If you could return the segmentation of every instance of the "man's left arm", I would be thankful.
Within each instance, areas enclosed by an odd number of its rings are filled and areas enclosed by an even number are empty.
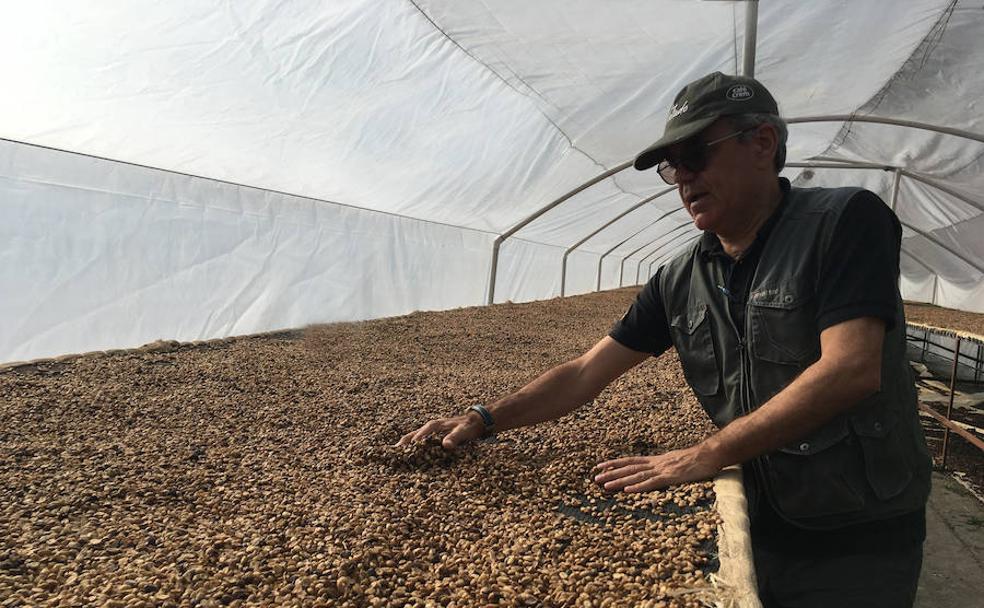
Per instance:
[[[737,419],[698,445],[660,455],[621,458],[597,464],[595,481],[609,490],[647,491],[675,484],[710,478],[724,467],[744,462],[788,444],[811,432],[880,388],[882,349],[886,330],[894,323],[901,229],[897,219],[878,197],[869,192],[861,192],[852,199],[840,220],[820,278],[818,320],[820,328],[821,356],[789,385],[752,413]]]
[[[878,318],[864,317],[840,323],[821,332],[821,357],[774,397],[750,414],[740,417],[701,443],[689,448],[671,451],[661,455],[620,458],[597,465],[595,481],[610,491],[623,489],[627,492],[649,491],[675,484],[707,479],[726,466],[748,461],[757,456],[777,449],[811,432],[880,388],[881,357],[886,323]]]

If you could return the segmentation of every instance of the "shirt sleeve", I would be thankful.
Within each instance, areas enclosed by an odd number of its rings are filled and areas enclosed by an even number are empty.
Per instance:
[[[820,273],[817,295],[818,299],[817,320],[820,331],[837,324],[861,317],[876,317],[886,321],[886,330],[892,329],[896,324],[901,233],[901,226],[896,216],[878,196],[869,191],[861,191],[849,201],[838,222]]]
[[[624,346],[636,351],[650,353],[657,357],[672,345],[669,327],[658,287],[662,267],[659,269],[638,294],[635,300],[621,320],[615,323],[608,335]]]

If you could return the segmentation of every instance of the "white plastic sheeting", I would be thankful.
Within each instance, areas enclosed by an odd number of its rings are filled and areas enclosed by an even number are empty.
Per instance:
[[[137,344],[163,339],[188,340],[484,303],[494,239],[552,200],[628,159],[659,136],[671,99],[683,84],[712,70],[736,72],[743,43],[743,5],[726,2],[659,1],[375,0],[127,3],[41,0],[8,7],[0,24],[0,138],[0,362]],[[984,12],[978,3],[943,0],[878,0],[807,3],[791,0],[760,1],[756,76],[771,87],[787,117],[859,112],[984,132],[980,101],[984,96]],[[977,206],[905,177],[896,209],[905,223],[902,290],[911,299],[984,312],[984,221]],[[585,190],[525,227],[501,246],[495,301],[547,298],[559,295],[565,249],[663,186],[655,173],[627,170]],[[883,163],[929,176],[980,203],[984,143],[892,126],[833,123],[792,124],[789,159],[827,157]],[[646,204],[582,244],[568,259],[565,293],[581,293],[601,288],[640,282],[696,234],[672,193]],[[786,174],[804,184],[861,184],[891,200],[892,174],[879,171],[817,169],[808,175]]]
[[[1,350],[8,360],[21,360],[41,354],[56,354],[141,344],[160,338],[188,340],[304,325],[313,322],[395,315],[414,309],[473,305],[481,299],[493,235],[170,173],[0,141],[0,282],[3,286]]]

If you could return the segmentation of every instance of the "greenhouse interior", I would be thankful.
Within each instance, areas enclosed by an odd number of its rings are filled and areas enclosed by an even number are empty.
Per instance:
[[[657,169],[636,170],[635,158],[661,137],[682,87],[710,73],[754,77],[773,94],[789,131],[783,176],[795,189],[857,187],[877,194],[901,225],[898,284],[908,324],[897,329],[916,385],[917,414],[933,468],[915,606],[975,606],[984,588],[984,19],[980,0],[650,0],[646,1],[378,0],[203,2],[39,1],[7,7],[0,29],[0,314],[0,606],[770,606],[749,525],[746,466],[730,466],[704,479],[640,493],[610,493],[591,479],[596,463],[687,449],[720,432],[674,348],[644,361],[564,417],[493,433],[452,450],[434,440],[393,445],[427,422],[490,406],[553,368],[583,356],[610,333],[661,269],[692,252],[705,234]]]

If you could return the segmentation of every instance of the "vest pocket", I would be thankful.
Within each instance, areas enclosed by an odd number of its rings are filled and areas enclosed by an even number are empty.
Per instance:
[[[865,504],[863,480],[858,474],[863,466],[857,449],[848,445],[852,440],[845,418],[837,418],[810,435],[782,448],[766,458],[774,499],[779,510],[787,517],[795,519],[820,517],[854,512],[863,508]]]
[[[865,473],[872,490],[879,500],[888,500],[903,492],[913,477],[913,467],[907,451],[903,444],[902,429],[898,428],[896,413],[880,404],[864,407],[851,417],[851,426],[861,445],[864,458]],[[883,399],[878,393],[874,398],[878,403]]]
[[[811,293],[799,286],[788,282],[777,287],[759,289],[749,295],[750,337],[752,351],[756,358],[770,362],[805,367],[819,359],[820,345]]]
[[[708,396],[716,394],[720,388],[720,379],[706,306],[702,304],[688,310],[687,314],[675,316],[670,323],[673,342],[679,356],[686,380],[697,395]]]

